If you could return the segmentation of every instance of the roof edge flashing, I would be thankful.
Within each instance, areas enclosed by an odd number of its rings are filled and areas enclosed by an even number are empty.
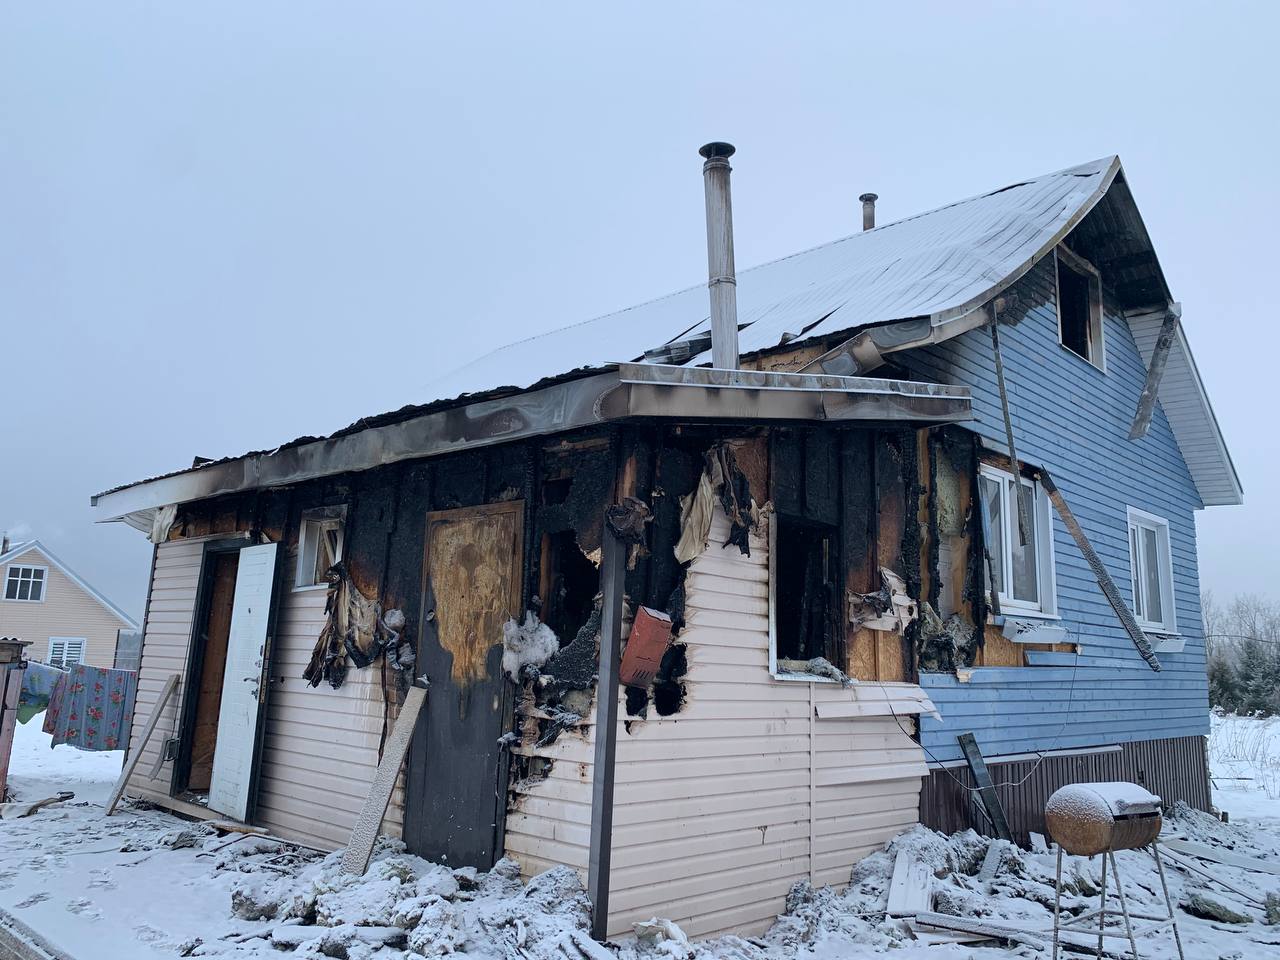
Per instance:
[[[677,418],[693,420],[912,422],[933,423],[966,421],[973,418],[968,388],[916,382],[738,370],[733,371],[628,363],[611,372],[560,383],[517,395],[429,413],[416,418],[204,466],[194,470],[143,481],[92,497],[90,502],[104,520],[121,520],[165,504],[190,502],[252,489],[282,487],[322,477],[596,425],[629,418]]]

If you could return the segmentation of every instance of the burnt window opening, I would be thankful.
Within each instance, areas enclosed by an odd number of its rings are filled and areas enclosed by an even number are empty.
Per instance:
[[[1057,300],[1060,340],[1063,346],[1098,367],[1103,368],[1101,284],[1099,274],[1093,266],[1064,247],[1059,247],[1055,255],[1057,278]]]
[[[562,647],[572,642],[591,616],[595,599],[600,587],[600,572],[582,552],[572,530],[543,534],[541,557],[541,618],[559,638]]]
[[[819,657],[831,659],[836,650],[834,640],[837,614],[838,578],[837,528],[832,525],[777,514],[773,570],[773,594],[775,606],[775,659],[808,660]]]
[[[665,653],[658,674],[652,687],[652,696],[655,712],[661,716],[669,716],[680,711],[684,703],[685,689],[682,679],[688,669],[686,646],[682,643],[675,643]]]
[[[542,496],[544,505],[561,505],[567,502],[573,483],[573,477],[558,477],[560,478],[544,479],[542,486]]]

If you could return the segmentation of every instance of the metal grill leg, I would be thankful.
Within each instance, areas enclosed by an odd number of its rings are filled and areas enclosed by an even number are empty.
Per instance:
[[[1118,868],[1118,864],[1114,856],[1114,852],[1108,851],[1107,856],[1111,861],[1112,871],[1120,901],[1126,934],[1130,942],[1133,960],[1140,960],[1138,953],[1127,907],[1127,901],[1123,889],[1123,882]]]
[[[1101,960],[1104,946],[1104,933],[1106,921],[1107,876],[1108,864],[1107,857],[1104,853],[1102,857],[1102,869],[1098,936],[1096,957]]]
[[[1059,930],[1062,864],[1063,860],[1063,849],[1059,843],[1057,857],[1055,888],[1054,921],[1052,960],[1057,960],[1059,951]]]
[[[1152,841],[1151,850],[1156,863],[1168,914],[1172,927],[1177,948],[1179,960],[1185,960],[1182,944],[1174,910],[1169,894],[1157,841]]]

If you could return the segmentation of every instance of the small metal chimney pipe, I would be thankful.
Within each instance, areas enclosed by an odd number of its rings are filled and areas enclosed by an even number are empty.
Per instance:
[[[878,199],[878,195],[874,193],[863,193],[859,198],[862,204],[862,229],[865,231],[875,228],[875,204]]]
[[[739,363],[738,330],[736,304],[736,281],[734,261],[729,159],[736,151],[730,143],[712,142],[700,147],[699,154],[706,159],[703,166],[704,175],[712,348],[712,366],[719,369],[738,369]]]

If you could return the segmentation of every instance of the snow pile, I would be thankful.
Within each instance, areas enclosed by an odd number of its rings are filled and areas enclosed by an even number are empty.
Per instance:
[[[27,802],[54,795],[67,789],[76,793],[76,800],[105,803],[122,768],[124,751],[89,752],[64,744],[51,748],[52,737],[42,731],[44,716],[41,712],[24,724],[16,724],[10,764],[9,790],[16,796]]]
[[[588,960],[611,955],[589,939],[590,905],[577,874],[568,868],[556,867],[523,884],[515,860],[502,859],[486,874],[469,867],[453,870],[406,853],[402,842],[381,838],[368,872],[361,878],[342,873],[340,852],[305,865],[294,874],[263,874],[257,850],[223,867],[239,871],[230,889],[231,909],[238,919],[255,923],[242,933],[192,946],[190,956],[241,956],[265,949],[271,955],[346,957],[351,960],[377,956],[419,956],[518,957],[527,960]]]

